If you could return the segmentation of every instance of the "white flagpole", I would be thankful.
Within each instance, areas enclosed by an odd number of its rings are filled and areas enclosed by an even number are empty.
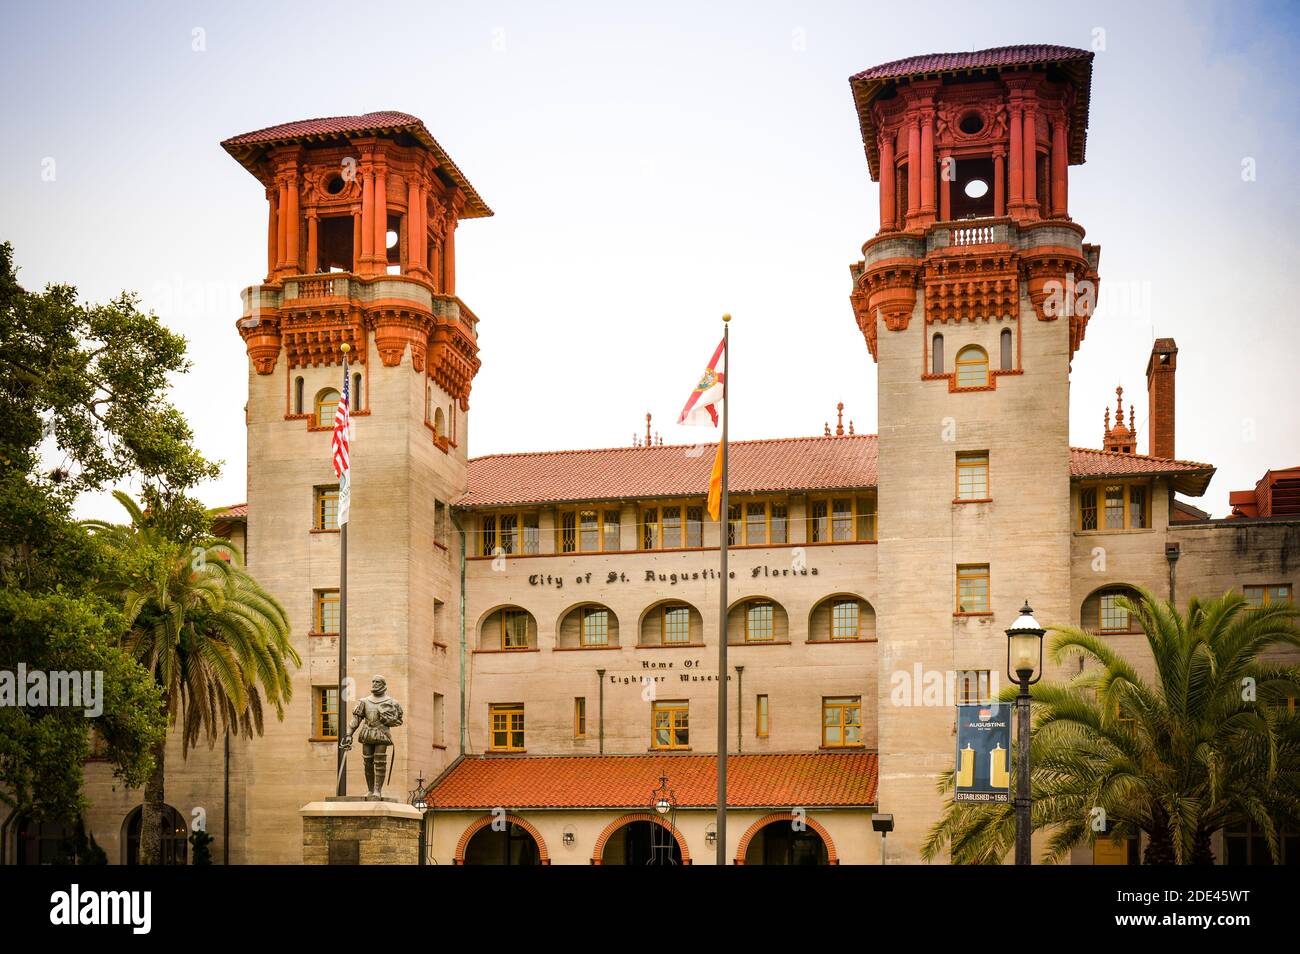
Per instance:
[[[340,527],[340,613],[338,655],[338,699],[336,719],[337,723],[336,729],[339,739],[336,795],[342,797],[347,795],[346,763],[347,751],[341,744],[345,730],[347,714],[345,702],[345,686],[347,678],[347,560],[348,526],[345,518]],[[351,403],[354,398],[349,393],[349,380],[348,353],[351,347],[345,342],[341,347],[343,352],[343,393],[348,396],[348,410],[349,430],[352,411]],[[340,505],[344,493],[350,493],[350,437],[349,433],[349,468],[342,477],[340,489]]]
[[[728,459],[728,420],[729,404],[728,395],[731,364],[729,357],[729,328],[730,314],[724,314],[723,364],[724,370],[723,380],[721,448],[720,541],[720,592],[718,670],[719,687],[718,697],[717,782],[716,845],[716,864],[723,867],[726,863],[727,849],[726,824],[727,789],[728,657],[728,545],[729,523]]]

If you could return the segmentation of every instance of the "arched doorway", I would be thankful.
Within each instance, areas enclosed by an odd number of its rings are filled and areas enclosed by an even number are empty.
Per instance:
[[[165,865],[186,865],[188,856],[188,830],[183,818],[177,810],[168,805],[164,805],[162,811],[161,863]],[[126,865],[139,865],[140,844],[143,814],[143,806],[138,806],[126,818],[124,843]]]
[[[473,834],[465,848],[462,863],[466,865],[495,865],[528,866],[541,864],[539,845],[532,834],[519,824],[511,821],[504,828],[496,830],[490,825],[486,825]]]
[[[645,812],[624,816],[611,823],[597,839],[592,860],[592,864],[609,865],[679,865],[691,863],[680,833],[655,815]]]
[[[25,816],[18,820],[15,829],[15,865],[68,865],[76,863],[76,833],[72,826],[56,821],[37,821]]]
[[[782,812],[759,819],[743,835],[738,846],[736,863],[743,865],[835,865],[839,862],[834,845],[824,827],[814,820],[791,812]]]

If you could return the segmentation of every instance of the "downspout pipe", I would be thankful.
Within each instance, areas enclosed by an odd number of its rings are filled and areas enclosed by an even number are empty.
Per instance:
[[[453,510],[450,515],[459,536],[460,545],[459,564],[459,621],[460,629],[459,654],[459,755],[464,757],[467,747],[467,734],[466,715],[467,711],[466,688],[466,550],[467,543],[466,532]]]

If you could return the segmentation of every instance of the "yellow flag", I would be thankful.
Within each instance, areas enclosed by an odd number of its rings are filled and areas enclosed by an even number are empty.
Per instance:
[[[710,479],[707,505],[711,518],[715,521],[719,520],[720,514],[722,486],[723,446],[720,441],[715,457]]]

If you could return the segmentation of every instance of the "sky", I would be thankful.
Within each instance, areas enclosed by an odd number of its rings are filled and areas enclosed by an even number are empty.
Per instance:
[[[872,65],[912,55],[1045,42],[1096,50],[1086,165],[1071,168],[1070,213],[1102,248],[1100,299],[1072,369],[1071,444],[1097,448],[1116,384],[1136,403],[1141,449],[1146,449],[1145,363],[1155,336],[1178,341],[1177,456],[1219,467],[1202,507],[1225,516],[1229,490],[1251,488],[1267,469],[1300,464],[1300,331],[1291,283],[1297,271],[1300,110],[1291,76],[1300,56],[1300,6],[1281,3],[678,3],[320,3],[4,3],[0,71],[4,86],[0,239],[12,242],[24,287],[71,283],[91,302],[131,289],[190,344],[193,370],[175,380],[172,398],[192,423],[198,445],[224,472],[199,492],[211,506],[245,500],[247,359],[236,329],[240,291],[265,275],[265,199],[256,181],[218,146],[225,137],[290,120],[392,109],[419,115],[497,214],[461,223],[457,236],[458,294],[478,316],[482,366],[471,391],[470,454],[628,445],[650,411],[666,443],[695,441],[698,433],[671,423],[720,336],[720,314],[732,313],[731,436],[735,439],[819,434],[841,400],[858,433],[876,431],[876,370],[849,306],[849,267],[878,226],[878,188],[868,173],[847,77]],[[118,506],[101,495],[81,502],[82,515],[122,518]]]

